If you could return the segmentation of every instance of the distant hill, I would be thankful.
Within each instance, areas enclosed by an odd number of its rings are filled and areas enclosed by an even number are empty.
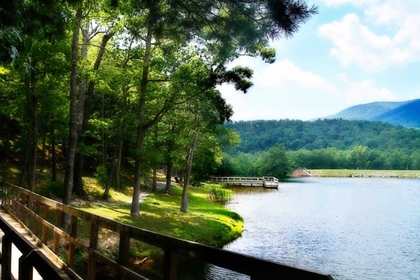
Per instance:
[[[420,149],[420,129],[408,128],[397,126],[388,123],[371,121],[355,121],[340,119],[323,119],[325,120],[307,121],[292,120],[250,121],[243,121],[225,124],[226,127],[233,130],[239,134],[241,138],[241,144],[237,147],[230,147],[225,150],[228,154],[234,154],[238,152],[251,153],[268,150],[269,148],[280,144],[284,144],[286,149],[292,151],[296,151],[300,149],[313,150],[317,149],[334,148],[341,150],[346,150],[350,149],[356,145],[366,146],[370,149],[376,149],[381,151],[402,149],[411,153]],[[397,116],[398,111],[394,112]]]
[[[416,128],[420,128],[420,99],[400,102],[376,102],[358,105],[350,107],[332,116],[325,117],[325,119],[336,119],[355,120],[378,121],[406,127]]]

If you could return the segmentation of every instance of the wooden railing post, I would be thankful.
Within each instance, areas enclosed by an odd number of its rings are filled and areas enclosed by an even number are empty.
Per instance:
[[[42,228],[42,234],[41,239],[42,243],[46,244],[48,239],[48,227],[45,225],[43,225]],[[48,220],[49,214],[49,206],[44,204],[43,207],[43,218],[44,220]]]
[[[39,221],[37,216],[34,220],[34,233],[37,237],[39,233]],[[40,203],[37,201],[35,201],[34,208],[34,213],[37,215],[39,215],[40,207]]]
[[[54,229],[53,234],[53,251],[56,255],[57,254],[59,250],[60,236]],[[61,225],[62,218],[62,212],[60,209],[56,208],[55,217],[55,225]]]
[[[22,255],[19,259],[19,280],[32,280],[33,278],[33,266],[30,261],[29,258],[29,257],[33,250],[31,248],[30,250],[22,254]]]
[[[128,233],[128,229],[127,226],[123,225],[120,229],[120,236],[119,249],[118,264],[124,266],[126,266],[129,260],[129,259],[130,237]],[[120,274],[120,279],[126,279],[126,277],[127,277],[125,272],[124,272]]]
[[[175,253],[169,250],[165,250],[164,253],[164,264],[163,279],[166,280],[173,280],[177,279],[177,275],[178,255]]]
[[[95,219],[91,221],[90,242],[90,244],[88,252],[88,268],[87,279],[90,280],[95,280],[96,278],[96,260],[95,251],[97,250],[98,240],[98,234],[99,230],[98,219],[100,217],[95,217]]]
[[[71,239],[69,240],[68,259],[68,264],[70,267],[74,267],[75,255],[75,249],[76,249],[75,245]],[[72,215],[71,217],[70,228],[70,236],[76,239],[77,237],[77,222],[78,218],[77,217]]]
[[[12,238],[10,233],[5,233],[5,234],[2,239],[2,251],[1,272],[1,279],[11,279],[11,271],[12,251]]]

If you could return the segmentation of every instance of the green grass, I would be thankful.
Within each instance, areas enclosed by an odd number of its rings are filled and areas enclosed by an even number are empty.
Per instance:
[[[358,170],[336,169],[311,169],[310,172],[314,177],[367,177],[367,178],[371,177],[375,177],[380,178],[380,177],[391,178],[420,178],[420,170]]]
[[[131,199],[130,192],[111,192],[111,196],[114,203],[110,204],[95,205],[91,204],[80,208],[84,210],[96,214],[127,224],[171,236],[201,243],[207,245],[220,247],[240,236],[243,230],[243,220],[238,214],[227,209],[219,204],[212,202],[209,198],[210,187],[205,185],[198,188],[189,188],[189,206],[188,213],[180,213],[180,207],[182,188],[177,185],[173,185],[172,196],[161,192],[155,193],[148,193],[148,195],[140,205],[140,218],[134,218],[130,216]],[[92,192],[92,187],[88,187],[87,190]]]
[[[182,188],[174,182],[171,196],[160,191],[152,194],[150,187],[142,186],[141,191],[146,192],[147,196],[140,204],[140,218],[133,218],[129,215],[132,197],[132,178],[124,177],[122,189],[118,190],[110,189],[110,198],[106,202],[102,200],[103,188],[98,185],[95,177],[84,177],[83,179],[86,196],[73,198],[80,209],[124,223],[163,234],[212,246],[220,247],[239,237],[243,231],[243,220],[238,214],[227,209],[222,204],[211,201],[210,196],[211,191],[214,186],[205,184],[201,187],[189,187],[189,206],[188,213],[181,213],[180,208]],[[45,196],[60,201],[62,184],[49,182],[50,174],[45,172],[38,175],[36,191]],[[16,185],[18,170],[4,164],[0,169],[0,178]],[[78,238],[84,241],[89,237],[89,226],[82,223],[78,227]],[[165,181],[165,176],[161,173],[157,181]],[[147,248],[137,244],[145,253]],[[50,214],[53,218],[54,210]],[[104,231],[104,235],[109,234]]]

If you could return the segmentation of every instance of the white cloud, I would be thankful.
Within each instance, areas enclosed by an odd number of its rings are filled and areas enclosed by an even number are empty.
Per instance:
[[[339,60],[343,66],[357,65],[367,71],[379,71],[384,70],[391,66],[404,64],[420,61],[420,0],[402,2],[397,0],[390,0],[385,2],[354,0],[326,0],[326,5],[337,5],[348,3],[364,7],[364,19],[354,13],[346,15],[341,21],[335,21],[331,23],[320,26],[318,32],[320,36],[330,39],[334,45],[330,52],[331,55]]]
[[[345,91],[345,101],[348,106],[378,101],[378,100],[383,101],[394,101],[398,99],[385,87],[379,88],[375,85],[373,81],[369,80],[364,80],[360,82],[353,82],[348,85]]]
[[[334,85],[330,84],[322,77],[318,75],[308,72],[301,70],[290,61],[285,59],[284,61],[280,61],[270,65],[266,68],[255,75],[255,83],[259,83],[259,84],[273,88],[295,87],[303,88],[308,89],[321,88],[327,91],[331,91],[335,90]]]
[[[325,4],[328,6],[337,6],[345,4],[353,4],[353,5],[358,7],[360,6],[364,6],[370,4],[377,3],[380,1],[376,0],[325,0]]]
[[[232,86],[222,85],[219,89],[228,103],[232,105],[234,112],[233,120],[277,119],[287,118],[292,119],[303,119],[307,120],[332,114],[337,112],[337,102],[342,96],[338,88],[319,75],[304,71],[288,60],[278,61],[270,65],[266,64],[257,71],[253,80],[254,85],[246,95],[235,91]]]

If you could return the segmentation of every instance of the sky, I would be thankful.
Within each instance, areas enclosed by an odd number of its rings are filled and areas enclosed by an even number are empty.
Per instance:
[[[257,58],[242,57],[233,62],[230,66],[239,65],[250,67],[254,72],[252,81],[254,85],[246,94],[236,90],[230,85],[219,86],[222,95],[234,110],[233,121],[248,120],[271,120],[288,119],[311,120],[321,118],[335,114],[342,110],[355,105],[379,101],[404,101],[420,98],[420,0],[308,0],[307,4],[318,6],[318,14],[313,16],[290,38],[280,38],[270,45],[276,49],[276,62],[268,64]]]

